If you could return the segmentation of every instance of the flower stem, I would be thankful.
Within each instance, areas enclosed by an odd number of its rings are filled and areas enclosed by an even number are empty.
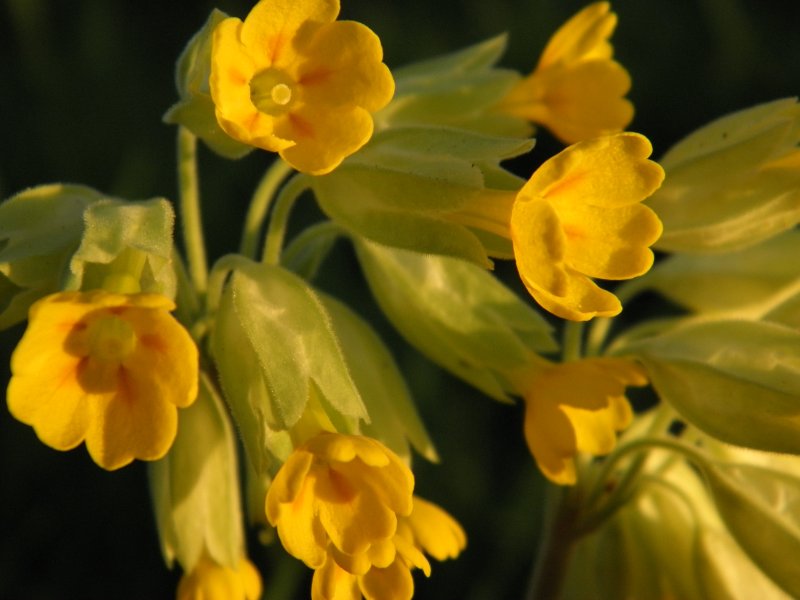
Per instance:
[[[255,258],[259,239],[268,209],[281,183],[291,171],[291,167],[283,159],[277,158],[267,170],[258,185],[252,197],[245,220],[240,249],[240,253],[249,258]]]
[[[183,240],[187,257],[189,274],[196,291],[201,295],[205,292],[207,284],[207,264],[200,206],[199,189],[196,157],[197,137],[184,127],[178,127],[178,162],[179,202]]]
[[[310,187],[310,181],[308,177],[298,173],[289,180],[281,190],[278,196],[270,219],[263,252],[262,260],[265,264],[278,265],[288,222],[289,215],[294,204],[301,194]]]
[[[584,328],[583,322],[566,321],[562,333],[562,358],[563,362],[580,359],[582,355],[582,339]]]
[[[574,547],[575,538],[572,526],[576,515],[569,497],[569,491],[559,486],[548,485],[545,501],[544,528],[526,598],[530,600],[557,600],[560,596],[570,558]]]

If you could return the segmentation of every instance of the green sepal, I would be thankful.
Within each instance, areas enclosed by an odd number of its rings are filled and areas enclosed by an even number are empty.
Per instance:
[[[671,252],[707,253],[732,251],[756,244],[794,226],[800,219],[800,151],[796,148],[800,140],[800,107],[795,99],[789,98],[760,105],[725,116],[696,131],[670,149],[660,161],[666,172],[665,183],[646,202],[661,218],[665,230],[654,247]]]
[[[190,407],[181,410],[177,435],[169,452],[164,458],[149,464],[149,480],[162,552],[168,566],[172,567],[176,559],[185,572],[190,572],[200,557],[205,554],[221,565],[236,569],[244,552],[243,529],[239,480],[239,470],[234,433],[223,403],[204,374],[201,376],[198,398]]]
[[[551,352],[557,349],[548,324],[532,307],[503,285],[491,274],[467,262],[447,257],[427,255],[385,247],[362,240],[355,240],[357,254],[372,292],[386,316],[407,340],[434,361],[495,399],[508,400],[506,383],[503,375],[507,370],[527,364],[532,352]]]
[[[493,205],[505,202],[512,189],[486,189],[486,179],[501,181],[492,165],[503,159],[526,152],[532,147],[533,141],[499,137],[440,127],[408,127],[377,134],[364,149],[350,158],[332,173],[312,179],[312,186],[323,211],[347,230],[386,245],[420,252],[458,257],[486,268],[492,266],[481,238],[476,231],[462,224],[464,211],[473,213],[484,205],[488,216],[494,216]],[[504,257],[509,249],[494,242],[491,247],[499,246]],[[501,183],[508,185],[513,178],[504,178]]]
[[[732,444],[761,450],[800,454],[800,334],[797,330],[774,323],[733,320],[702,321],[690,320],[676,323],[655,336],[634,338],[612,348],[615,354],[636,356],[646,367],[650,381],[661,399],[676,409],[684,419],[714,437]]]
[[[382,442],[399,455],[406,458],[410,457],[409,443],[427,459],[438,463],[438,455],[417,411],[405,381],[389,350],[370,325],[341,302],[327,295],[319,295],[329,315],[354,382],[365,404],[371,421],[361,427],[361,432]]]
[[[271,464],[271,455],[285,460],[286,433],[301,417],[311,394],[316,394],[333,420],[352,430],[354,420],[368,419],[367,411],[352,378],[327,312],[314,291],[301,279],[283,268],[242,260],[237,266],[222,297],[212,338],[212,350],[219,369],[222,385],[255,469],[260,472]]]
[[[526,137],[531,134],[532,128],[526,121],[496,112],[492,110],[520,78],[519,74],[513,71],[493,67],[506,49],[507,36],[503,34],[462,50],[393,70],[396,84],[395,96],[390,104],[375,115],[376,130],[405,125],[423,123],[452,126],[490,134]]]
[[[180,100],[166,112],[163,118],[164,122],[184,126],[201,139],[215,152],[226,158],[235,159],[240,158],[252,151],[253,147],[240,143],[229,136],[220,128],[215,115],[215,109],[209,90],[210,62],[213,29],[228,16],[220,10],[213,9],[205,24],[191,39],[181,54],[176,64],[175,81]]]
[[[640,279],[640,284],[655,290],[671,300],[699,313],[715,313],[740,310],[743,315],[748,314],[798,278],[796,263],[786,258],[800,255],[800,231],[791,230],[753,247],[725,254],[705,255],[674,255],[660,262],[644,277]]]
[[[139,202],[129,202],[105,198],[90,205],[84,212],[84,234],[80,246],[70,260],[71,278],[66,287],[71,290],[103,288],[105,279],[117,268],[113,261],[124,257],[123,253],[137,252],[144,254],[144,268],[136,276],[142,291],[162,294],[171,298],[175,297],[177,283],[174,269],[172,264],[174,213],[171,203],[161,197]]]
[[[796,558],[800,553],[800,478],[773,469],[747,464],[718,464],[701,466],[720,516],[739,545],[759,568],[792,597],[800,597],[800,573]]]
[[[104,198],[99,192],[84,186],[60,184],[48,184],[24,190],[0,204],[0,330],[26,319],[29,306],[41,297],[61,290],[66,276],[70,258],[80,243],[84,228],[83,213],[89,205]]]
[[[278,431],[279,424],[274,412],[273,401],[256,353],[237,314],[234,304],[232,288],[228,286],[222,296],[211,335],[210,346],[225,399],[230,409],[244,446],[249,465],[254,472],[260,475],[271,473],[276,463],[281,463],[287,459],[292,449],[292,443],[287,430]]]
[[[313,279],[338,238],[345,234],[343,230],[330,220],[325,222],[310,226],[298,235],[292,241],[281,254],[281,265],[308,281]]]

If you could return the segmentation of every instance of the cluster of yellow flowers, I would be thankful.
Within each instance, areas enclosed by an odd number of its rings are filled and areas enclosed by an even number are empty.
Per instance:
[[[724,263],[703,262],[692,255],[703,242],[727,252],[790,235],[797,220],[800,113],[794,101],[777,102],[727,119],[677,146],[657,164],[646,136],[625,131],[633,116],[628,72],[614,59],[610,39],[617,22],[606,1],[584,7],[552,36],[533,72],[525,76],[493,67],[502,48],[493,40],[451,55],[390,72],[378,37],[363,24],[338,20],[339,0],[260,0],[244,20],[214,11],[177,63],[179,101],[164,118],[179,126],[182,223],[187,262],[174,250],[169,202],[128,203],[72,186],[29,189],[0,206],[0,273],[23,292],[1,305],[0,327],[28,318],[27,330],[13,355],[7,401],[10,412],[53,448],[67,451],[84,442],[92,459],[105,470],[119,469],[135,459],[152,461],[151,484],[164,557],[185,570],[177,591],[178,600],[256,600],[263,591],[258,569],[248,560],[242,522],[236,427],[246,455],[248,488],[257,489],[259,520],[274,528],[285,550],[313,570],[312,599],[410,600],[414,593],[413,569],[431,575],[430,559],[456,558],[466,548],[466,532],[444,509],[415,495],[411,447],[430,460],[437,456],[390,354],[369,325],[344,305],[310,284],[336,237],[349,237],[379,306],[404,337],[444,367],[496,399],[524,399],[524,439],[545,478],[573,489],[555,518],[562,527],[573,520],[561,559],[567,564],[574,544],[588,565],[603,557],[592,533],[628,528],[646,508],[635,484],[674,476],[674,460],[652,465],[644,452],[672,450],[704,473],[719,497],[725,475],[701,453],[714,439],[767,451],[800,453],[789,396],[798,390],[795,275],[787,272],[730,314],[755,315],[744,326],[703,314],[673,323],[649,321],[609,342],[609,325],[627,299],[648,288],[705,306],[713,290],[688,290],[691,273],[727,272]],[[195,148],[198,138],[224,157],[236,158],[256,148],[280,154],[253,196],[240,252],[206,265],[198,205]],[[709,415],[706,410],[744,396],[730,376],[769,398],[772,415],[745,434]],[[569,146],[541,164],[525,182],[502,168],[499,162],[531,150],[530,131],[539,125]],[[512,259],[531,298],[548,314],[565,321],[561,358],[548,321],[484,270],[493,259]],[[287,217],[295,199],[310,189],[328,218],[283,248]],[[660,398],[653,412],[634,413],[626,389],[651,385]],[[737,328],[774,343],[772,354],[749,363]],[[797,590],[797,576],[767,569],[768,576],[783,590]],[[46,239],[45,209],[64,225],[63,239]],[[275,201],[260,263],[254,255],[273,196]],[[734,185],[713,176],[731,165],[743,173]],[[541,582],[536,593],[556,598],[563,582]],[[672,256],[651,272],[659,242]],[[632,280],[613,293],[594,280]],[[763,558],[737,537],[756,565]],[[677,421],[691,434],[677,441]],[[566,592],[577,598],[584,590],[576,584]]]

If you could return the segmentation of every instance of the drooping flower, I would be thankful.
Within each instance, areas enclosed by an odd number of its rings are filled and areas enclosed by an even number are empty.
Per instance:
[[[639,276],[649,270],[654,258],[649,246],[657,240],[662,230],[660,221],[654,212],[640,202],[658,188],[664,177],[663,168],[647,159],[653,149],[646,137],[633,133],[622,133],[574,144],[544,163],[518,193],[511,212],[511,234],[518,271],[527,289],[538,303],[557,316],[573,320],[588,320],[595,316],[614,316],[622,310],[617,296],[595,285],[591,278],[618,280]]]
[[[330,555],[339,566],[351,572],[365,572],[373,565],[386,567],[395,559],[395,548],[391,541],[396,532],[398,516],[408,515],[412,509],[413,475],[406,465],[390,450],[377,441],[367,437],[326,432],[321,432],[296,448],[278,472],[269,489],[266,499],[266,514],[270,523],[277,528],[280,539],[287,551],[313,569],[321,568]]]
[[[566,22],[552,37],[545,48],[533,73],[518,82],[499,105],[497,110],[543,125],[565,143],[571,143],[623,130],[633,119],[633,106],[624,96],[629,91],[631,83],[629,73],[613,59],[613,48],[609,40],[616,26],[617,19],[608,2],[597,2],[586,7]]]
[[[432,569],[424,553],[429,554],[440,561],[456,557],[466,545],[466,535],[456,520],[437,505],[414,496],[412,513],[408,516],[399,518],[397,532],[392,541],[395,551],[393,560],[387,565],[372,565],[364,572],[353,572],[339,565],[332,555],[315,571],[312,583],[312,600],[360,600],[362,596],[368,600],[409,600],[413,597],[414,585],[411,569],[420,568],[428,577]]]
[[[527,444],[542,473],[555,483],[568,485],[576,482],[575,455],[580,452],[596,455],[605,455],[612,451],[616,443],[616,433],[629,425],[632,419],[632,410],[625,394],[626,386],[645,386],[648,381],[643,368],[633,361],[622,358],[600,357],[556,364],[536,371],[525,383],[522,392],[525,402],[524,432]]]
[[[202,557],[191,571],[183,575],[179,583],[177,591],[177,600],[257,600],[261,597],[262,585],[258,571],[249,560],[243,557],[236,569],[222,565],[206,557]]]
[[[9,410],[20,421],[33,426],[39,438],[54,449],[69,450],[85,440],[88,451],[97,464],[108,470],[120,468],[136,458],[150,460],[161,458],[172,444],[177,428],[177,408],[189,406],[196,399],[198,382],[198,357],[197,348],[188,333],[169,313],[175,306],[168,298],[155,294],[114,294],[99,290],[88,292],[66,292],[47,296],[32,306],[27,330],[12,356],[11,365],[12,375],[7,396]]]
[[[372,113],[386,105],[394,93],[394,83],[390,71],[382,62],[382,49],[379,38],[363,24],[347,21],[336,22],[339,11],[339,0],[260,0],[244,21],[231,17],[219,23],[214,31],[211,58],[210,88],[220,126],[229,135],[240,142],[278,153],[297,170],[314,174],[327,173],[368,141],[373,131]]]

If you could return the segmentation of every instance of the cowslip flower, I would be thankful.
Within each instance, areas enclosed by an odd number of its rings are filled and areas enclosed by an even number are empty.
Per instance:
[[[534,299],[545,309],[562,318],[581,321],[597,316],[614,316],[622,310],[618,297],[596,285],[591,278],[618,280],[636,277],[648,271],[655,260],[649,246],[657,240],[663,228],[654,211],[640,203],[659,187],[664,177],[663,168],[647,159],[653,149],[645,137],[632,133],[620,133],[574,144],[544,163],[518,192],[511,211],[510,230],[517,267],[522,280]]]
[[[455,519],[440,507],[414,495],[412,512],[408,516],[399,518],[397,532],[392,542],[396,550],[393,561],[385,566],[372,565],[364,572],[353,572],[343,568],[331,557],[315,573],[312,582],[312,600],[322,600],[330,598],[359,600],[362,596],[369,599],[394,600],[409,600],[413,597],[414,585],[411,569],[420,568],[426,576],[430,576],[431,568],[424,552],[440,561],[457,557],[466,545],[466,536],[463,529]]]
[[[321,568],[330,555],[344,570],[365,572],[372,565],[387,567],[396,558],[392,539],[396,533],[398,516],[408,515],[412,511],[413,474],[397,455],[376,440],[361,436],[322,432],[309,439],[295,449],[277,473],[266,496],[266,515],[270,523],[276,527],[282,543],[288,552],[313,569]]]
[[[570,485],[576,482],[575,455],[580,452],[604,456],[612,451],[616,443],[616,433],[629,425],[633,416],[631,407],[625,395],[626,386],[643,386],[649,383],[643,368],[633,361],[622,358],[600,357],[562,363],[535,370],[521,386],[525,404],[524,433],[527,444],[539,468],[546,477],[557,484]]]
[[[218,122],[225,132],[237,141],[278,153],[297,170],[314,174],[326,174],[368,141],[373,131],[372,113],[386,105],[395,91],[391,73],[382,61],[383,54],[379,38],[360,22],[336,21],[339,10],[339,0],[260,0],[243,21],[233,17],[221,21],[214,30],[211,57],[210,89]]]
[[[193,569],[182,576],[177,589],[177,600],[257,600],[261,597],[262,587],[261,579],[258,571],[248,559],[242,558],[237,567],[233,568],[219,564],[208,557],[202,557],[197,563]]]
[[[189,334],[169,313],[175,306],[168,298],[155,294],[115,294],[98,290],[87,292],[64,292],[48,296],[31,306],[28,328],[11,358],[12,375],[7,396],[9,410],[15,418],[33,427],[43,443],[59,450],[69,450],[85,441],[88,452],[97,464],[108,470],[120,468],[135,459],[154,460],[163,457],[174,440],[177,429],[177,408],[189,406],[196,399],[198,382],[198,351]]]
[[[598,2],[588,6],[568,20],[552,37],[546,46],[534,71],[517,83],[498,106],[498,110],[545,126],[557,137],[567,144],[623,130],[633,119],[633,106],[624,96],[629,91],[631,83],[629,73],[613,59],[613,48],[609,40],[616,26],[617,19],[608,2]]]

